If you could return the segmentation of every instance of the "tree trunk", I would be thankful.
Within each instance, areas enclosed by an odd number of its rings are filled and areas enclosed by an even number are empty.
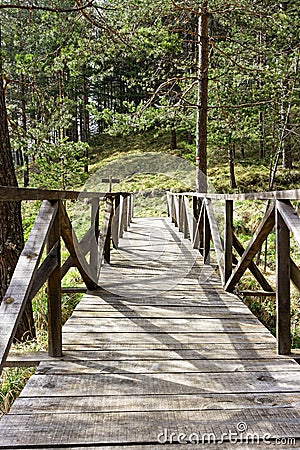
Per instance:
[[[283,168],[288,169],[292,169],[293,165],[292,148],[290,137],[290,114],[288,114],[286,118],[285,135],[284,140],[282,146],[282,164]]]
[[[233,189],[237,188],[237,186],[235,176],[234,158],[235,148],[234,144],[230,145],[229,144],[228,153],[229,164],[230,174],[230,185]]]
[[[174,127],[172,127],[170,131],[170,150],[176,150],[177,148],[177,142],[176,131]]]
[[[88,101],[88,87],[86,79],[83,84],[83,94],[82,101],[83,99],[82,108],[82,121],[81,140],[84,142],[88,142],[89,136],[89,114],[87,109]],[[84,168],[84,172],[88,174],[88,162],[86,161]],[[87,161],[88,159],[89,155],[87,149],[84,155]]]
[[[0,279],[1,283],[0,290],[0,301],[2,301],[14,271],[19,256],[23,247],[23,235],[20,202],[0,202]],[[2,80],[0,80],[0,185],[5,186],[17,187],[17,181],[14,168],[8,129],[7,115],[3,85]],[[16,336],[17,340],[22,340],[27,334],[34,338],[34,326],[31,302],[30,301],[27,305],[18,330]],[[0,72],[2,72],[1,63],[0,64]]]
[[[22,126],[25,136],[27,132],[27,125],[26,110],[25,91],[25,87],[24,83],[25,79],[23,74],[21,74],[21,108],[22,122]],[[28,187],[29,183],[29,161],[28,152],[27,154],[28,149],[25,148],[24,159],[25,164],[24,175],[24,187]]]
[[[198,65],[198,93],[197,110],[196,133],[196,192],[207,192],[207,120],[208,98],[208,57],[209,51],[208,28],[208,10],[207,12],[208,1],[205,0],[199,14],[198,31],[199,46]]]

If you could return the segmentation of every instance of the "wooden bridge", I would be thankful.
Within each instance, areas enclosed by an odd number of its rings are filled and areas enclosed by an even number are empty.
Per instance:
[[[144,449],[171,448],[172,444],[189,449],[204,446],[233,449],[252,448],[300,448],[300,368],[291,355],[290,320],[290,280],[300,289],[300,271],[291,257],[290,236],[300,245],[300,220],[290,200],[300,199],[300,191],[293,191],[240,195],[168,194],[169,218],[133,218],[133,198],[127,193],[82,193],[0,188],[0,201],[44,200],[39,213],[0,308],[0,345],[1,367],[38,365],[36,373],[31,378],[9,413],[0,420],[0,449],[92,449],[107,448]],[[48,355],[42,353],[22,355],[9,352],[17,326],[27,301],[31,300],[45,282],[48,282]],[[262,288],[255,295],[277,297],[277,340],[253,315],[238,296],[232,292],[248,267]],[[266,200],[268,204],[265,215],[245,250],[233,230],[234,202],[243,200]],[[77,266],[88,290],[69,320],[61,328],[61,280],[71,266]],[[276,292],[253,259],[274,227],[276,232]],[[91,226],[81,240],[75,236],[65,202],[79,197],[86,199],[91,212]],[[223,202],[225,217],[225,237],[220,236],[215,204],[216,200]],[[61,237],[70,255],[62,264],[60,253]],[[47,256],[42,254],[47,243]]]

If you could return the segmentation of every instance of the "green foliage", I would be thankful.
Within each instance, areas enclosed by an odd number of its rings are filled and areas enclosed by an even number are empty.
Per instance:
[[[32,177],[34,186],[41,188],[64,189],[76,188],[82,185],[87,177],[83,170],[86,159],[83,155],[85,155],[88,147],[87,143],[80,142],[74,143],[70,142],[67,138],[63,138],[54,143],[43,143],[39,150],[39,152],[35,158],[35,164],[36,170]]]

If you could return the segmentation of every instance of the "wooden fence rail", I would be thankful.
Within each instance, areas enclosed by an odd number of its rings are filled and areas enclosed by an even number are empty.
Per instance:
[[[132,217],[132,196],[128,193],[106,193],[63,191],[51,191],[31,189],[24,189],[0,187],[0,201],[42,200],[42,204],[27,241],[21,254],[7,291],[0,306],[0,374],[3,368],[16,332],[27,302],[32,300],[42,286],[47,282],[48,314],[48,355],[54,357],[60,357],[62,353],[62,343],[61,296],[62,292],[61,281],[71,267],[77,267],[88,290],[97,289],[100,270],[104,260],[109,263],[111,244],[118,248],[119,238],[129,225]],[[77,200],[84,199],[91,204],[91,226],[79,243],[65,205],[65,200]],[[62,238],[70,255],[64,263],[61,262],[61,240]],[[99,228],[99,213],[101,201],[105,204],[103,213],[102,226]],[[90,258],[88,262],[85,256],[89,253]],[[47,253],[43,261],[44,248]]]
[[[290,200],[300,200],[300,190],[269,192],[247,194],[232,194],[168,193],[167,198],[169,216],[185,237],[189,237],[194,248],[198,248],[203,256],[205,263],[210,263],[211,243],[213,243],[218,270],[224,290],[231,292],[235,291],[239,282],[248,268],[261,287],[262,291],[244,291],[244,295],[276,296],[276,325],[277,349],[279,354],[289,354],[291,350],[290,317],[290,279],[300,292],[300,271],[292,258],[290,247],[290,235],[292,234],[296,242],[300,248],[300,219]],[[235,234],[233,223],[234,213],[234,202],[244,200],[267,200],[267,207],[263,218],[257,227],[245,250]],[[275,227],[276,238],[276,286],[275,291],[253,259],[261,249],[268,236]],[[222,201],[222,212],[224,216],[224,237],[219,233],[217,215],[220,211],[220,206],[216,209],[213,204],[213,200]]]

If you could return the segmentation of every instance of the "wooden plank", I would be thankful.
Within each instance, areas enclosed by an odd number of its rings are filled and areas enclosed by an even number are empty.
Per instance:
[[[222,343],[231,343],[232,341],[244,343],[276,343],[275,339],[269,332],[257,333],[247,333],[237,332],[225,333],[221,331],[217,333],[211,332],[199,333],[171,333],[159,332],[148,334],[147,332],[141,333],[114,333],[114,335],[107,333],[67,332],[63,332],[63,338],[64,344],[81,345],[102,345],[110,343],[117,346],[119,343],[129,342],[133,345],[138,344],[142,345],[147,344],[165,345],[184,344],[193,344]]]
[[[176,412],[185,411],[198,411],[209,410],[211,411],[224,409],[228,410],[251,409],[263,409],[267,407],[274,408],[286,408],[299,407],[300,403],[300,394],[286,393],[282,395],[277,393],[259,394],[226,394],[220,393],[214,394],[205,392],[201,394],[172,394],[158,397],[157,395],[123,396],[90,396],[82,398],[80,397],[40,397],[32,399],[29,397],[20,397],[17,404],[12,406],[11,414],[27,414],[29,410],[33,414],[42,414],[50,411],[55,414],[68,413],[100,413],[146,411],[172,411]]]
[[[96,374],[100,372],[104,374],[112,373],[121,375],[125,373],[136,374],[161,374],[182,373],[186,374],[191,373],[218,373],[245,372],[266,372],[271,373],[281,371],[287,372],[297,370],[299,367],[295,361],[288,359],[284,362],[275,358],[266,360],[263,359],[247,361],[242,359],[238,360],[212,360],[200,359],[170,360],[166,359],[162,360],[151,359],[134,361],[130,360],[124,361],[119,360],[115,361],[91,360],[87,361],[82,359],[79,354],[77,359],[66,361],[65,357],[62,361],[49,361],[45,364],[41,364],[37,370],[37,375],[79,375]]]
[[[0,373],[11,345],[20,320],[30,293],[33,283],[34,276],[37,271],[49,231],[52,225],[58,210],[57,202],[53,205],[46,201],[44,201],[41,207],[30,234],[22,252],[13,275],[8,289],[0,306]],[[9,324],[5,319],[7,314],[13,315],[13,321]]]
[[[278,205],[282,202],[277,202],[278,206],[276,209],[276,314],[276,331],[278,350],[278,354],[286,354],[290,353],[291,345],[291,334],[290,289],[290,236],[289,229],[286,223],[286,216],[284,219],[281,214],[282,205]],[[288,222],[291,224],[290,217]]]
[[[232,291],[237,283],[240,279],[246,270],[249,266],[253,258],[261,247],[261,246],[274,226],[275,222],[275,207],[273,202],[268,209],[263,219],[258,226],[254,234],[241,258],[239,262],[225,286],[225,291]]]
[[[242,423],[247,424],[247,433],[263,436],[272,436],[272,439],[286,437],[299,437],[299,417],[296,412],[282,408],[266,409],[253,410],[209,411],[182,411],[179,417],[172,412],[159,411],[155,412],[132,412],[104,414],[100,413],[73,414],[63,413],[58,415],[54,413],[36,415],[28,414],[21,416],[13,415],[9,418],[3,417],[3,426],[0,431],[0,440],[2,447],[9,444],[11,449],[20,445],[32,447],[32,440],[34,435],[34,446],[40,445],[44,447],[67,444],[71,447],[75,445],[87,445],[119,444],[123,446],[127,443],[143,443],[147,449],[147,443],[158,444],[163,438],[165,429],[168,441],[172,432],[175,439],[170,443],[179,442],[176,436],[195,435],[195,429],[200,437],[212,432],[215,439],[219,439],[231,430],[236,430],[237,424]],[[20,426],[19,433],[14,432]],[[286,424],[283,428],[283,418]]]
[[[121,374],[115,373],[108,374],[52,375],[33,375],[28,382],[22,392],[22,396],[39,397],[43,395],[48,397],[67,396],[73,396],[124,395],[154,394],[158,395],[171,394],[175,392],[179,394],[200,394],[204,392],[219,393],[260,393],[265,394],[269,392],[291,392],[300,393],[299,379],[300,371],[299,364],[296,369],[285,372],[280,371],[269,373],[265,371],[239,372],[228,372],[224,378],[224,373],[184,373],[136,374],[125,373]]]

